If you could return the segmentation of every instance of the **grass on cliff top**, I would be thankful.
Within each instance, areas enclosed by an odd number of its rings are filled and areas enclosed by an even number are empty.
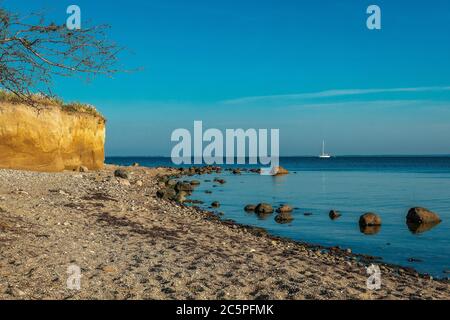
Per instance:
[[[0,90],[0,102],[9,103],[15,105],[28,103],[37,107],[49,107],[53,106],[61,108],[61,110],[65,112],[78,113],[83,113],[92,115],[104,119],[104,117],[98,112],[94,106],[77,102],[69,103],[65,103],[60,99],[56,97],[48,97],[44,95],[40,94],[33,94],[31,97],[31,101],[27,101],[11,92]]]

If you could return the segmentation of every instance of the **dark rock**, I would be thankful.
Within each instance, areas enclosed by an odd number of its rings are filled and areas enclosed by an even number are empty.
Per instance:
[[[258,214],[269,214],[274,212],[274,211],[273,207],[269,204],[265,203],[261,203],[256,206],[255,211]]]
[[[411,208],[408,213],[406,218],[408,223],[419,224],[424,224],[439,223],[442,221],[439,216],[435,213],[430,211],[427,209],[419,207],[414,207],[416,208]]]
[[[212,202],[211,206],[214,208],[219,208],[220,207],[220,203],[217,201],[213,201],[215,202]]]
[[[380,226],[382,223],[381,218],[377,215],[374,213],[368,212],[370,213],[365,213],[365,214],[361,216],[359,222],[360,226]]]
[[[341,218],[341,213],[335,210],[331,210],[329,213],[329,215],[330,219],[334,220],[339,218],[340,216]]]
[[[208,194],[212,194],[212,191],[208,190],[206,190],[205,193]]]
[[[216,178],[215,177],[214,182],[216,182],[220,184],[225,184],[226,182],[224,179]]]
[[[254,212],[256,208],[256,206],[251,204],[247,205],[246,205],[244,209],[245,211],[250,212]]]
[[[129,179],[129,175],[128,172],[122,169],[118,169],[114,171],[114,176],[117,177],[124,179]]]
[[[312,213],[306,212],[308,213],[304,213],[304,216],[311,216],[314,214]]]
[[[413,258],[409,258],[408,261],[409,262],[413,263],[414,262],[420,262],[418,263],[423,262],[423,260],[415,258],[411,257]]]
[[[236,175],[240,175],[241,174],[241,170],[239,169],[234,169],[233,168],[232,173]]]

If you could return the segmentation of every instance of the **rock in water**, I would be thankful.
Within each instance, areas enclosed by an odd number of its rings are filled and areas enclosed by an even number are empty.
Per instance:
[[[434,224],[439,223],[442,221],[439,216],[435,213],[430,211],[427,209],[419,207],[414,207],[416,208],[411,208],[408,213],[406,218],[408,223],[415,224]]]
[[[275,221],[280,224],[284,224],[292,222],[294,219],[290,213],[288,212],[281,212],[275,217]]]
[[[283,205],[275,211],[277,211],[277,213],[289,213],[293,211],[293,208],[288,205]]]
[[[382,222],[380,217],[374,213],[368,212],[370,213],[365,213],[365,214],[361,216],[359,222],[360,226],[379,226],[383,223],[380,222]]]
[[[286,169],[280,166],[277,168],[276,175],[276,176],[289,174],[289,171]]]
[[[269,204],[265,203],[261,203],[257,205],[255,209],[255,212],[259,214],[266,214],[273,213],[274,211],[273,207]]]
[[[250,205],[245,206],[244,210],[248,212],[254,212],[256,208],[256,206],[254,205],[248,204]]]
[[[200,181],[196,180],[193,180],[189,183],[193,186],[197,186],[201,184]]]
[[[217,201],[213,201],[215,202],[212,202],[211,206],[214,208],[219,208],[220,207],[220,203]]]
[[[139,167],[140,165],[140,164],[135,162],[135,163],[132,164],[132,167]]]
[[[114,171],[114,176],[117,177],[124,179],[129,179],[129,175],[128,172],[122,169],[118,169]]]
[[[340,216],[341,218],[341,213],[335,210],[331,210],[329,214],[330,219],[334,220],[339,218]]]

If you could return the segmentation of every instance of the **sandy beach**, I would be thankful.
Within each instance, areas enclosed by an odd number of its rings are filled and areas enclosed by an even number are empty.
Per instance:
[[[158,198],[156,194],[161,188],[160,178],[178,172],[174,169],[160,168],[126,167],[130,179],[122,179],[114,176],[115,166],[108,166],[103,170],[92,172],[37,173],[24,171],[0,170],[0,290],[0,299],[450,299],[450,286],[448,280],[434,280],[430,277],[420,275],[413,270],[380,264],[382,285],[380,290],[368,290],[366,268],[370,263],[370,257],[358,257],[344,250],[327,250],[272,237],[259,230],[222,221],[210,213]],[[82,270],[81,290],[67,289],[67,267],[77,264]]]

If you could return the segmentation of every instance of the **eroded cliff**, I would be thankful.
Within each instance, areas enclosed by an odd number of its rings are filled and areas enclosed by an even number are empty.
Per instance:
[[[64,110],[58,106],[53,106],[37,108],[21,104],[13,104],[5,102],[0,102],[0,168],[19,169],[50,172],[75,169],[83,165],[91,170],[103,168],[104,160],[105,126],[105,120],[100,116],[94,113],[70,111]]]

